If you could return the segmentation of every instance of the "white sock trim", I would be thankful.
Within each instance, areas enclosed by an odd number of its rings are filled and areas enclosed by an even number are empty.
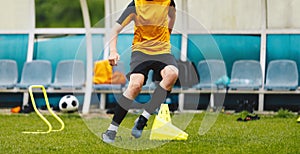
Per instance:
[[[149,119],[151,115],[151,114],[144,110],[142,114],[142,116],[143,116],[147,119]]]
[[[108,130],[117,131],[118,130],[118,126],[116,126],[112,124],[110,124],[108,128]]]

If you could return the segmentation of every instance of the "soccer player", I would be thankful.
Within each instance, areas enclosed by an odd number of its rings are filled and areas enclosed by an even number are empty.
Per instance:
[[[128,6],[117,21],[112,30],[110,46],[110,54],[108,58],[111,65],[116,65],[120,57],[116,48],[117,40],[117,36],[124,27],[128,25],[132,21],[134,21],[134,37],[132,45],[132,52],[130,66],[130,71],[127,76],[129,79],[129,83],[127,88],[119,99],[114,114],[112,121],[106,132],[102,134],[102,140],[107,143],[111,143],[115,141],[115,137],[119,126],[126,115],[136,96],[140,93],[142,86],[146,83],[149,70],[153,70],[154,74],[154,78],[156,81],[160,81],[151,98],[150,102],[146,103],[143,113],[135,120],[134,126],[132,129],[131,135],[137,138],[141,137],[143,129],[152,113],[163,103],[170,92],[178,77],[178,70],[176,61],[174,57],[171,53],[170,35],[175,21],[176,13],[174,0],[133,0]]]

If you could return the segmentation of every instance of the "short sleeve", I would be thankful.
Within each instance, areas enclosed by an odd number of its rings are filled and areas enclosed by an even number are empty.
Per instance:
[[[136,14],[135,4],[134,0],[127,6],[127,7],[123,12],[122,14],[116,22],[120,24],[121,25],[126,25],[128,23],[130,18],[131,18],[133,14]]]

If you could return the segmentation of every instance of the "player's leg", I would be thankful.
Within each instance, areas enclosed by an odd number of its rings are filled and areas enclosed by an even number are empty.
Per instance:
[[[173,86],[177,80],[178,78],[178,72],[179,74],[178,68],[173,65],[169,65],[165,67],[161,72],[162,80],[159,85],[164,89],[168,91],[171,91],[173,87]]]
[[[134,98],[139,94],[142,88],[144,81],[144,75],[136,73],[130,75],[130,80],[127,88],[123,94],[118,100],[118,103],[115,109],[113,118],[111,123],[107,130],[102,136],[103,141],[107,143],[113,143],[119,126],[125,117],[132,103]]]
[[[162,79],[152,95],[150,102],[146,105],[145,109],[141,116],[136,120],[131,134],[136,138],[137,138],[141,137],[142,133],[143,130],[150,116],[165,100],[167,96],[170,92],[178,77],[178,68],[173,65],[167,65],[160,71]]]
[[[161,81],[155,90],[152,96],[152,98],[149,104],[145,107],[145,111],[146,111],[149,113],[153,113],[165,100],[168,94],[171,92],[172,88],[176,81],[178,77],[178,68],[172,65],[168,65],[163,69],[161,71],[161,75],[162,79]]]

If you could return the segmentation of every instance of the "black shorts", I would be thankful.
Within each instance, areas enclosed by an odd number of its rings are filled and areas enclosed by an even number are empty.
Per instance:
[[[153,70],[153,77],[154,81],[162,81],[161,70],[165,68],[164,67],[168,65],[172,65],[176,67],[177,69],[177,63],[173,55],[169,54],[149,55],[138,51],[134,51],[133,53],[132,51],[130,66],[130,71],[127,75],[128,80],[130,76],[130,75],[134,73],[138,73],[143,74],[145,78],[144,82],[144,86],[145,85],[148,78],[148,74],[150,70]]]

